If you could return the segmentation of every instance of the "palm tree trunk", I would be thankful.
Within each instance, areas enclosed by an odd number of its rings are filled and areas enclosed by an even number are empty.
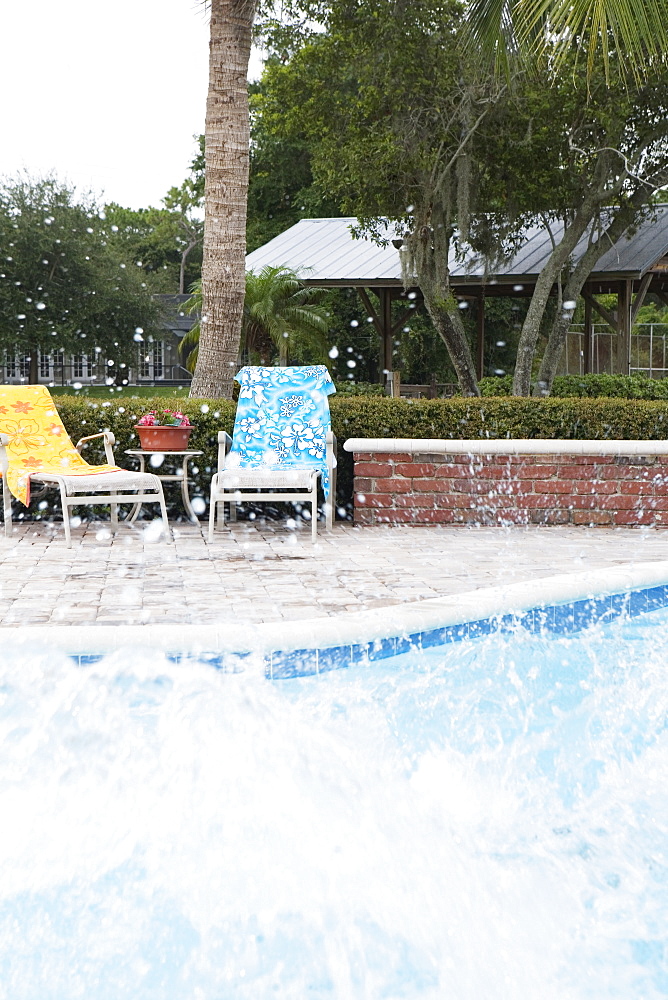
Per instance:
[[[209,83],[205,130],[205,217],[202,280],[202,316],[198,359],[190,393],[191,397],[230,398],[239,348],[245,287],[246,219],[250,140],[247,75],[251,44],[251,34],[257,0],[211,0]]]

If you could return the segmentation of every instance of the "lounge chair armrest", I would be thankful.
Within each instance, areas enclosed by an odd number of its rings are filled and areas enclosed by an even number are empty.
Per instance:
[[[222,471],[225,467],[225,462],[227,454],[230,450],[232,445],[232,439],[226,431],[219,431],[218,436],[218,472]]]
[[[5,473],[8,467],[8,457],[5,448],[10,444],[10,439],[8,435],[0,433],[0,473]]]
[[[110,431],[104,431],[99,433],[81,438],[76,445],[76,449],[80,454],[84,444],[100,437],[104,439],[104,446],[106,459],[108,464],[115,465],[115,460],[113,450],[113,446],[115,443],[115,435]]]
[[[326,456],[329,469],[336,467],[337,463],[336,453],[337,455],[337,439],[335,434],[331,430],[326,432]]]
[[[0,446],[7,446],[9,443],[10,439],[8,435],[2,434],[0,432]]]

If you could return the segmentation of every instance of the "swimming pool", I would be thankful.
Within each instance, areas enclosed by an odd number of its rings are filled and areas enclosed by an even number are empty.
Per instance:
[[[561,1000],[664,997],[668,994],[667,820],[668,609],[647,612],[641,615],[570,634],[527,632],[491,634],[272,684],[258,671],[229,674],[197,661],[175,662],[165,653],[117,650],[82,668],[65,654],[31,648],[20,661],[0,652],[1,704],[0,997],[15,1000],[147,1000],[299,998]]]

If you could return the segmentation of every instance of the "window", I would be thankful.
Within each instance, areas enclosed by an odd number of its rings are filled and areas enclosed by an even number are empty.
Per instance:
[[[164,377],[164,345],[163,341],[157,341],[140,350],[139,359],[139,372],[141,378],[152,379],[160,379]]]
[[[29,378],[30,372],[30,356],[26,355],[20,357],[20,373],[21,377],[25,379]]]
[[[72,360],[73,362],[73,377],[78,379],[87,376],[87,367],[85,355],[75,355]]]
[[[163,341],[156,341],[153,345],[153,378],[163,378]]]
[[[12,354],[6,353],[5,358],[5,370],[7,379],[16,378],[17,370],[16,357]]]
[[[39,373],[41,378],[46,379],[50,379],[52,375],[52,359],[50,354],[40,352]]]

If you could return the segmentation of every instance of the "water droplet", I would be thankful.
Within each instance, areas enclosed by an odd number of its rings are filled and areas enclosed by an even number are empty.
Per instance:
[[[328,353],[330,358],[334,359],[338,357],[339,355],[339,351],[337,347],[333,346],[329,351]]]
[[[73,383],[72,384],[72,388],[75,390],[79,390],[83,387],[81,382],[75,382]]]
[[[352,360],[348,360],[347,363],[347,367],[351,368],[351,369],[356,367],[356,361]]]
[[[350,326],[354,328],[358,327],[359,324],[357,320],[353,320],[350,322]]]
[[[138,332],[134,334],[133,340],[136,342],[143,342],[143,337],[140,332],[139,334]]]
[[[20,320],[22,320],[26,318],[26,315],[24,314],[18,314],[17,318]]]
[[[458,308],[463,311],[469,308],[469,303],[466,301],[460,301],[458,304]]]
[[[119,231],[119,227],[117,225],[113,225],[110,227],[112,232],[117,232]]]
[[[417,293],[413,291],[408,293],[407,297],[409,300],[413,300],[417,297]]]
[[[198,515],[200,515],[204,513],[206,509],[206,504],[204,499],[199,496],[192,497],[191,504],[194,512]]]
[[[41,311],[45,309],[46,308],[46,304],[42,302],[37,302],[35,307],[36,309]]]
[[[576,309],[577,304],[575,300],[568,300],[563,303],[564,310],[573,311]]]
[[[202,404],[200,407],[200,411],[204,414],[208,413],[210,408],[208,404]]]
[[[498,340],[496,343],[496,346],[499,347],[505,347],[506,345],[506,341],[502,340]]]
[[[518,284],[513,286],[513,291],[519,292],[524,290],[524,286],[522,284]]]
[[[154,468],[159,468],[164,463],[165,457],[164,453],[157,452],[152,454],[149,461],[151,466]]]

